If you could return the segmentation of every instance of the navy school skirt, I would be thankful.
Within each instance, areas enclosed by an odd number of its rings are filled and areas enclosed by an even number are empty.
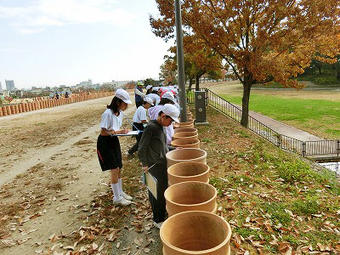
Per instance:
[[[116,167],[122,168],[122,160],[121,149],[118,137],[116,136],[103,136],[99,135],[97,141],[97,153],[99,161],[102,171],[110,170],[113,169],[118,168]]]

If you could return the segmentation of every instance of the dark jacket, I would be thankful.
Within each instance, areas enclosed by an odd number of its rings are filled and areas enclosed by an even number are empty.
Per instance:
[[[160,164],[166,164],[166,154],[169,150],[166,141],[166,135],[164,130],[162,126],[155,120],[151,120],[147,126],[144,131],[141,139],[139,143],[138,151],[138,155],[140,160],[144,166],[150,166],[155,163]]]

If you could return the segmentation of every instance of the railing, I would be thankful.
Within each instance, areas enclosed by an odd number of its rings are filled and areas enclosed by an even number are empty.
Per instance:
[[[255,133],[282,149],[296,153],[301,155],[305,157],[310,156],[317,156],[328,155],[331,157],[340,157],[340,140],[330,140],[308,141],[303,141],[290,137],[281,134],[275,131],[261,122],[249,115],[248,118],[248,128]],[[237,122],[241,122],[242,111],[240,107],[233,104],[229,102],[220,96],[208,89],[200,89],[206,91],[207,95],[206,94],[207,105],[211,107],[234,120]],[[195,99],[194,90],[187,91],[187,103],[194,103],[194,97]]]

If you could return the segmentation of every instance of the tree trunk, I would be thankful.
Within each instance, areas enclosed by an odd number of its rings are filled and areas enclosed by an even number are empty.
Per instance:
[[[319,71],[319,75],[323,74],[322,73],[322,72],[321,68],[322,70],[321,66],[322,65],[318,66],[317,67]]]
[[[196,75],[195,78],[195,90],[198,91],[199,91],[199,83],[200,75]]]
[[[191,78],[189,78],[189,85],[188,90],[191,91],[193,83],[193,79]]]
[[[242,106],[242,110],[241,125],[247,128],[248,126],[249,105],[250,92],[252,83],[251,81],[244,81],[243,85],[243,89]]]

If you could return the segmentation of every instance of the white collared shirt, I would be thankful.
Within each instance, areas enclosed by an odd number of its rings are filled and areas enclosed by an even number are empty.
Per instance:
[[[111,130],[117,131],[121,129],[122,124],[123,120],[123,115],[124,115],[122,111],[119,112],[121,113],[117,116],[113,113],[111,109],[106,109],[104,113],[102,115],[100,126],[100,128],[105,128],[105,129],[110,131]]]

